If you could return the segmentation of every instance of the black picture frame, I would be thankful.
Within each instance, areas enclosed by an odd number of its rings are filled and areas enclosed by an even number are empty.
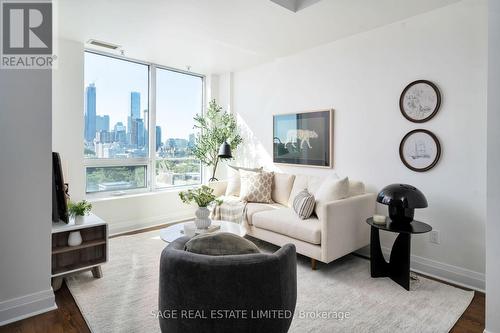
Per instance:
[[[430,131],[423,129],[416,129],[409,132],[405,135],[401,141],[399,148],[399,152],[400,158],[404,165],[409,169],[416,172],[425,172],[435,167],[439,161],[442,152],[441,145],[437,136]],[[405,146],[410,138],[417,133],[422,133],[428,135],[433,141],[436,147],[435,157],[428,163],[423,167],[417,167],[413,164],[408,161],[405,155]],[[415,142],[415,155],[425,155],[425,149],[423,154]]]
[[[333,109],[310,111],[306,112],[285,114],[278,114],[273,116],[273,162],[279,164],[298,165],[316,167],[329,168],[333,168]]]
[[[441,94],[439,89],[436,84],[430,81],[426,80],[418,80],[412,82],[406,86],[400,96],[399,103],[400,110],[403,116],[408,120],[415,123],[423,123],[428,121],[434,117],[438,112],[440,108],[441,104]],[[407,94],[411,93],[411,89],[417,85],[422,85],[430,87],[433,92],[434,92],[435,96],[426,96],[429,98],[435,98],[435,104],[434,108],[428,109],[429,107],[425,105],[423,106],[419,103],[418,105],[414,105],[414,109],[418,108],[421,111],[411,110],[406,103],[410,102],[406,98]],[[417,112],[417,114],[427,114],[421,118],[417,118],[415,114],[410,114],[413,112]],[[414,97],[418,102],[418,96]]]

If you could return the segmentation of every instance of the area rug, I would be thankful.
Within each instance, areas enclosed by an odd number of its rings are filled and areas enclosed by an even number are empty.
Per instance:
[[[405,290],[388,278],[371,279],[368,260],[353,255],[349,255],[327,265],[319,265],[316,271],[311,271],[309,259],[298,255],[297,271],[298,291],[296,311],[290,331],[295,333],[310,332],[444,332],[449,331],[471,302],[474,293],[421,277],[411,287],[411,292]],[[128,236],[124,236],[111,239],[109,246],[109,262],[102,266],[103,275],[102,279],[93,279],[91,273],[83,273],[67,279],[67,284],[91,330],[95,333],[120,332],[160,332],[158,320],[155,316],[158,300],[159,259],[161,251],[167,245],[159,237],[159,230]],[[277,247],[251,238],[264,251],[275,251]]]

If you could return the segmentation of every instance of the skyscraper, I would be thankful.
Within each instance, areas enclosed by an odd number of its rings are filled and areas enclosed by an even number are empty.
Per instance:
[[[91,142],[94,140],[96,133],[96,88],[94,83],[92,83],[86,88],[85,101],[85,129],[84,133],[85,135],[85,139],[87,142]]]
[[[96,116],[96,132],[105,131],[110,131],[110,120],[109,115],[105,115],[101,116],[97,115],[99,116]]]
[[[190,133],[192,134],[189,134],[189,141],[188,146],[189,148],[193,148],[195,146],[196,138],[194,133]]]
[[[137,125],[137,144],[138,148],[141,148],[145,146],[145,136],[144,123],[142,119],[136,119],[135,121]]]
[[[126,129],[122,122],[119,122],[115,124],[114,129],[114,141],[117,142],[122,143],[126,143]]]
[[[140,117],[140,93],[138,92],[131,92],[131,111],[130,115],[132,119],[139,119]]]
[[[162,133],[161,126],[156,126],[156,133],[155,131],[156,139],[156,151],[158,151],[162,144]]]

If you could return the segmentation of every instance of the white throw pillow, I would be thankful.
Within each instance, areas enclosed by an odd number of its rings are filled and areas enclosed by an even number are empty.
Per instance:
[[[330,178],[339,179],[338,175],[334,172],[330,172],[328,176],[319,176],[313,175],[308,176],[307,185],[307,189],[309,193],[315,194],[318,190],[326,178]]]
[[[272,185],[274,173],[265,171],[259,172],[255,172],[243,170],[240,170],[241,185],[240,192],[240,200],[247,202],[269,203],[273,203],[271,194],[272,192]]]
[[[308,176],[304,175],[296,175],[293,184],[292,189],[289,196],[288,205],[289,207],[293,207],[293,203],[294,199],[298,193],[305,189],[307,189],[308,181]]]
[[[235,196],[239,197],[240,193],[240,188],[241,184],[239,170],[243,170],[256,172],[260,172],[264,169],[262,167],[258,168],[248,168],[232,166],[228,165],[228,181],[226,189],[225,196]]]
[[[350,197],[364,194],[365,192],[365,187],[363,182],[354,180],[349,180],[349,192],[348,196]]]
[[[294,183],[295,175],[289,174],[279,173],[275,173],[273,179],[272,196],[272,200],[277,203],[281,204],[285,206],[289,203],[288,202],[293,184]]]
[[[319,219],[325,218],[322,216],[322,209],[326,203],[337,200],[343,199],[348,197],[349,189],[349,181],[348,177],[346,177],[339,179],[332,177],[328,177],[319,188],[315,194],[315,198],[316,202],[315,212]]]

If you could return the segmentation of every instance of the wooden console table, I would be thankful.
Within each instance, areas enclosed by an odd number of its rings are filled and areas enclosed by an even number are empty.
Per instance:
[[[61,286],[64,277],[73,274],[88,270],[91,270],[94,277],[98,278],[102,277],[101,265],[108,260],[108,224],[95,215],[91,214],[88,216],[84,216],[84,224],[76,224],[71,219],[69,225],[63,222],[53,223],[52,230],[52,286],[54,291],[58,290]],[[82,244],[75,246],[68,246],[68,239],[69,233],[74,231],[80,231],[82,239]]]

